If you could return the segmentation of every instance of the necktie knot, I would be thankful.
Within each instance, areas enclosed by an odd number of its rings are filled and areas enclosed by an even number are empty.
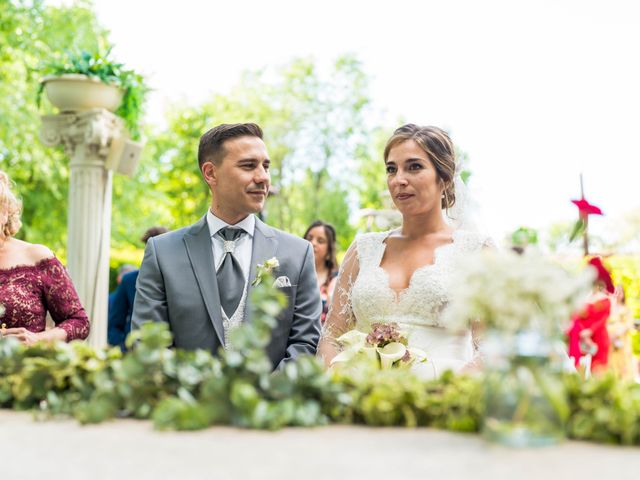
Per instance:
[[[245,231],[241,229],[228,227],[224,227],[218,231],[218,235],[222,237],[224,241],[235,241],[245,234]]]
[[[235,228],[225,227],[216,233],[222,238],[223,242],[224,254],[229,253],[233,255],[236,247],[236,241],[240,238],[246,233],[244,230]]]

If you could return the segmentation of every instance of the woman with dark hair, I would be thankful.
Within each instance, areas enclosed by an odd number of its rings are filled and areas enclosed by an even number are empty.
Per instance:
[[[29,243],[13,238],[21,226],[21,204],[11,190],[12,183],[6,173],[0,170],[0,336],[15,338],[27,346],[42,341],[69,341],[77,339],[84,339],[88,336],[90,325],[72,282],[64,267],[47,247]],[[55,323],[55,328],[45,329],[47,311]]]
[[[315,264],[318,286],[322,301],[322,312],[321,321],[324,323],[327,314],[329,302],[334,290],[338,271],[338,266],[336,258],[336,235],[335,228],[331,225],[322,221],[315,221],[309,226],[303,237],[312,244],[315,258]]]
[[[397,323],[408,335],[409,346],[425,350],[428,362],[415,365],[414,370],[426,378],[436,377],[446,370],[460,371],[479,368],[476,329],[459,332],[441,315],[447,305],[456,265],[472,253],[493,245],[491,239],[465,227],[463,208],[453,225],[446,220],[453,208],[463,206],[464,190],[453,143],[446,132],[439,128],[407,124],[397,129],[387,142],[380,168],[385,168],[389,193],[402,217],[402,226],[397,230],[360,234],[349,248],[344,259],[319,346],[318,353],[329,366],[340,350],[339,336],[354,328],[367,334],[375,323]]]

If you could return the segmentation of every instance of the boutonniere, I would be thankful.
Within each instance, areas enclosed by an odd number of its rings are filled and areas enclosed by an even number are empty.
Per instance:
[[[256,277],[251,285],[255,287],[260,284],[264,277],[271,274],[273,270],[279,267],[279,262],[276,257],[272,257],[272,258],[268,260],[261,264],[257,265]]]

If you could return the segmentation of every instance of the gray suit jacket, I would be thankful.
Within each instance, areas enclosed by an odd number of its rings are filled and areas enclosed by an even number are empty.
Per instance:
[[[175,347],[185,349],[206,349],[215,354],[224,343],[224,332],[211,241],[205,215],[195,225],[148,239],[136,287],[136,293],[132,317],[132,329],[140,328],[143,323],[151,321],[168,323],[173,334]],[[249,283],[253,282],[256,275],[256,266],[273,257],[277,258],[280,264],[274,273],[274,277],[287,276],[292,285],[281,289],[288,299],[288,304],[277,318],[278,322],[266,351],[274,367],[301,354],[315,354],[320,334],[321,303],[315,272],[313,251],[310,244],[305,240],[272,228],[256,218]],[[249,311],[249,302],[247,308],[247,318]]]

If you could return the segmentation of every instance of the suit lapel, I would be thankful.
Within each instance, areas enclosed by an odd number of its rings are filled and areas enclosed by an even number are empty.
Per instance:
[[[273,257],[274,257],[277,249],[277,244],[273,230],[262,221],[256,217],[256,219],[252,250],[252,256],[250,268],[249,283],[247,296],[251,294],[252,284],[256,277],[257,265],[263,263]]]
[[[184,240],[187,252],[210,319],[222,345],[224,345],[224,330],[220,302],[210,235],[206,219],[206,215],[195,224],[194,224],[184,236]]]

